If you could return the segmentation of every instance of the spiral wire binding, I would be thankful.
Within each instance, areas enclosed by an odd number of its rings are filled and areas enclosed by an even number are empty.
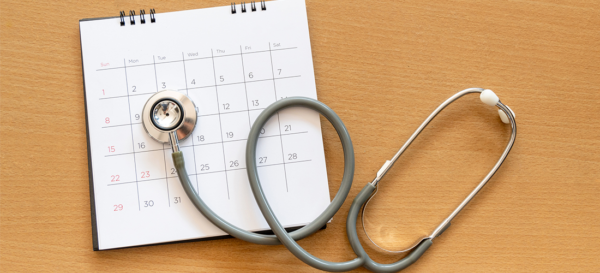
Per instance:
[[[135,25],[135,12],[134,10],[130,10],[129,12],[130,22],[131,25]]]
[[[146,10],[142,9],[140,11],[140,22],[141,24],[145,24],[145,11]]]
[[[129,13],[130,24],[135,26],[135,14],[136,16],[135,10],[130,10]],[[140,9],[140,13],[139,15],[141,24],[145,24],[146,22],[145,16],[146,14],[145,9]],[[125,26],[125,17],[126,15],[124,11],[120,11],[120,26]],[[150,19],[151,23],[155,23],[156,22],[155,15],[155,9],[150,9]]]
[[[242,14],[247,12],[246,3],[247,2],[242,2],[240,4]],[[232,2],[231,5],[231,13],[236,15],[237,11],[235,2]],[[257,10],[255,1],[251,1],[251,11],[254,12]],[[265,11],[266,9],[266,2],[263,0],[261,0],[261,10]]]
[[[135,10],[130,10],[129,13],[130,24],[135,26],[135,14],[136,16]],[[145,17],[146,13],[144,9],[140,9],[140,13],[139,15],[141,24],[147,23]],[[120,10],[120,25],[125,27],[125,12]],[[150,23],[156,23],[155,14],[155,9],[150,9]],[[237,14],[236,6],[235,2],[231,2],[231,14]],[[242,13],[247,13],[246,2],[241,2],[240,5]],[[251,11],[254,12],[257,10],[255,1],[251,1]],[[266,2],[263,0],[261,0],[261,10],[266,11]]]
[[[125,26],[125,21],[124,19],[125,13],[124,11],[120,11],[120,24],[121,26]]]

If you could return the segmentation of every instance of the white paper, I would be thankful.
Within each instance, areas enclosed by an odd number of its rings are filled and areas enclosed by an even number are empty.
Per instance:
[[[180,143],[190,178],[199,194],[211,209],[228,221],[244,229],[255,231],[269,229],[253,198],[246,175],[245,150],[246,140],[251,125],[262,109],[279,99],[291,96],[317,97],[305,5],[303,0],[266,2],[267,10],[251,11],[249,2],[245,14],[237,4],[237,14],[231,14],[231,6],[156,14],[156,23],[151,23],[149,14],[145,15],[146,23],[141,25],[138,15],[133,26],[125,16],[126,26],[120,26],[120,18],[80,21],[80,27],[95,206],[99,249],[107,249],[226,235],[201,215],[191,203],[182,188],[173,167],[170,146],[161,144],[149,137],[143,129],[140,116],[145,102],[155,92],[167,89],[185,93],[195,102],[199,112],[197,125],[192,135]],[[318,114],[308,109],[293,108],[282,111],[268,122],[258,143],[257,158],[262,185],[270,203],[280,221],[287,227],[302,226],[316,218],[330,202],[320,126]]]

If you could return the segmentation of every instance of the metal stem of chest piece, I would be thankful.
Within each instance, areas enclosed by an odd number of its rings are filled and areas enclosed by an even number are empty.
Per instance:
[[[176,129],[175,131],[172,131],[169,133],[170,143],[172,147],[173,153],[180,151],[178,138]]]

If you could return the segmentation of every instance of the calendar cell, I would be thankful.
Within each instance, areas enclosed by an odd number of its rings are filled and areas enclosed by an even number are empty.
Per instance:
[[[305,137],[303,134],[292,134],[288,135],[282,135],[282,141],[284,161],[286,164],[310,161],[313,156],[312,154],[312,150],[305,145],[306,141],[304,141]]]
[[[280,198],[284,199],[289,198],[288,191],[286,173],[286,168],[282,163],[277,165],[273,165],[258,167],[258,174],[260,179],[261,185],[266,196],[270,203],[273,202],[281,201]],[[276,217],[279,217],[278,213]]]
[[[186,85],[184,69],[183,62],[181,61],[158,63],[155,66],[156,70],[156,74],[158,89],[159,91],[166,90],[174,90],[178,91],[181,90],[186,90]]]
[[[136,182],[135,172],[133,171],[135,166],[134,164],[133,153],[112,157],[104,157],[100,160],[107,167],[95,173],[94,182],[99,183],[105,185],[111,185]]]
[[[289,78],[279,79],[275,80],[275,89],[277,94],[278,100],[289,97],[297,96],[298,92],[304,92],[303,96],[311,98],[316,99],[316,92],[309,92],[305,90],[315,90],[310,88],[310,86],[306,85],[304,80],[300,77]]]
[[[279,113],[279,129],[282,135],[297,134],[307,133],[309,131],[315,130],[320,131],[319,113],[310,109],[299,107],[292,107],[284,110]],[[310,117],[310,119],[304,119],[299,117]]]
[[[131,95],[150,94],[158,91],[157,84],[154,67],[152,63],[143,65],[138,65],[131,67],[126,67],[127,77],[127,82],[128,94]]]
[[[166,177],[166,168],[165,159],[163,155],[163,150],[154,151],[135,153],[135,157],[137,181],[142,181],[151,180],[162,179]]]
[[[192,135],[195,145],[201,145],[215,143],[219,143],[222,141],[220,131],[220,117],[217,115],[212,115],[210,116],[200,116],[197,121],[197,126]]]
[[[225,156],[226,170],[237,170],[246,168],[245,157],[245,153],[246,141],[234,141],[232,142],[227,142],[223,143],[223,147]]]
[[[215,86],[208,86],[210,87],[192,89],[188,89],[188,95],[194,103],[197,108],[197,114],[200,116],[219,114],[219,106],[216,88]]]
[[[242,83],[236,84],[221,86],[217,88],[219,108],[220,113],[238,112],[248,110],[248,106],[245,85]]]
[[[229,199],[229,188],[227,176],[225,172],[216,172],[214,173],[200,174],[197,176],[198,182],[198,194],[209,207],[221,216],[228,209],[223,206],[223,200]]]
[[[294,63],[289,61],[293,59],[293,57],[297,53],[295,49],[288,49],[276,50],[272,49],[271,53],[273,70],[274,78],[278,78],[295,77],[301,75],[300,70]]]
[[[104,137],[101,141],[105,144],[101,146],[101,152],[105,157],[109,157],[118,156],[124,154],[128,154],[133,152],[131,128],[130,126],[120,126],[116,127],[111,127],[102,129],[104,133]]]
[[[230,182],[229,187],[230,202],[232,203],[232,207],[237,207],[252,208],[254,209],[242,210],[232,210],[228,212],[229,220],[232,224],[237,225],[249,222],[257,224],[265,221],[261,214],[255,201],[250,187],[246,172],[245,170],[235,170],[227,173]]]
[[[274,85],[273,81],[269,80],[270,81],[266,81],[250,82],[246,83],[247,97],[247,104],[250,110],[258,109],[263,109],[275,102],[277,98],[275,94]]]
[[[126,96],[127,94],[127,85],[125,71],[123,68],[114,68],[116,69],[101,70],[96,79],[96,84],[88,84],[96,88],[93,90],[87,91],[87,93],[94,92],[94,94],[101,99]],[[122,67],[122,61],[121,64]]]
[[[98,200],[99,202],[96,207],[96,210],[99,210],[109,214],[116,215],[126,214],[130,212],[139,211],[140,208],[138,202],[138,189],[136,183],[126,183],[128,184],[123,184],[108,186],[103,189],[107,195],[111,196],[111,198],[106,200]]]
[[[140,94],[142,95],[129,96],[129,100],[130,108],[129,110],[130,114],[130,119],[132,124],[141,124],[142,122],[142,113],[144,105],[153,94]]]
[[[250,121],[248,112],[238,112],[234,113],[223,114],[220,116],[221,120],[221,129],[222,137],[224,142],[229,141],[233,141],[244,140],[247,138],[250,128]]]
[[[278,135],[280,134],[279,127],[279,119],[278,115],[273,115],[266,123],[261,130],[260,137],[268,137]],[[251,122],[251,126],[253,125],[256,119],[263,110],[264,109],[261,109],[257,110],[253,110],[249,111],[250,120]]]
[[[178,178],[168,178],[168,187],[170,207],[174,207],[181,206],[185,203],[189,204],[191,203],[180,182]],[[189,178],[192,183],[192,186],[197,194],[198,191],[196,175],[190,175]]]
[[[116,98],[99,101],[101,110],[97,116],[96,120],[91,121],[103,128],[116,127],[114,126],[130,125],[129,112],[129,106],[127,96],[122,98]]]
[[[213,57],[214,65],[215,77],[217,85],[223,85],[240,83],[244,83],[244,77],[243,72],[241,55],[238,50],[235,55],[226,56],[220,57]]]
[[[273,72],[271,64],[270,52],[259,52],[253,53],[243,54],[243,61],[245,81],[248,82],[266,80],[273,79]]]
[[[224,157],[223,147],[222,143],[218,143],[214,144],[211,144],[195,146],[195,153],[196,173],[199,175],[205,173],[217,172],[221,172],[225,170],[225,166]]]
[[[149,210],[156,210],[165,209],[170,206],[169,201],[169,194],[167,190],[167,183],[166,179],[160,179],[156,180],[148,181],[138,183],[138,187],[140,203],[140,207],[142,211]]]
[[[281,137],[277,135],[269,137],[260,137],[257,143],[256,158],[256,165],[259,167],[274,165],[279,165],[283,164],[283,157]]]
[[[312,187],[306,187],[306,180],[302,179],[301,175],[305,173],[308,169],[313,170],[314,175],[322,175],[327,171],[315,168],[316,164],[312,161],[305,161],[292,164],[285,164],[286,178],[289,193],[294,193],[288,195],[286,202],[291,205],[286,208],[301,206],[304,208],[310,208],[312,213],[308,215],[303,215],[303,221],[308,222],[313,220],[319,213],[318,208],[328,204],[328,200],[330,200],[329,189],[328,185],[326,183],[315,185]],[[310,196],[314,202],[306,202],[306,199],[299,196]]]
[[[187,86],[188,90],[216,85],[212,59],[210,58],[199,59],[185,60],[185,70],[187,82]]]
[[[153,151],[160,150],[164,150],[163,144],[153,139],[148,134],[145,130],[143,124],[135,124],[130,127],[133,133],[133,148],[136,153]]]

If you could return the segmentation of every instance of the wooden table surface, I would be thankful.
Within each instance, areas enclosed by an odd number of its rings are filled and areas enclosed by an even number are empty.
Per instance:
[[[517,143],[496,175],[418,262],[405,272],[529,272],[600,271],[600,2],[596,1],[388,1],[309,1],[307,5],[318,97],[336,111],[346,123],[354,142],[357,169],[350,197],[329,226],[299,243],[316,256],[336,262],[355,258],[346,238],[345,219],[352,199],[437,105],[459,90],[470,87],[491,88],[515,111],[518,125]],[[94,252],[92,246],[86,137],[79,28],[79,18],[116,16],[120,10],[154,7],[159,12],[229,5],[223,1],[67,1],[59,3],[2,0],[0,6],[1,171],[0,204],[0,272],[84,271],[287,271],[310,272],[318,271],[300,262],[282,246],[258,246],[235,239],[173,244]],[[511,130],[500,121],[494,109],[484,106],[475,95],[462,99],[445,110],[415,142],[381,183],[380,192],[368,208],[367,228],[378,243],[396,250],[432,230],[477,184],[497,160],[507,141]],[[338,190],[343,161],[339,141],[331,125],[323,122],[325,150],[332,196]],[[387,255],[372,247],[361,233],[363,244],[377,262],[392,262],[403,255]]]

